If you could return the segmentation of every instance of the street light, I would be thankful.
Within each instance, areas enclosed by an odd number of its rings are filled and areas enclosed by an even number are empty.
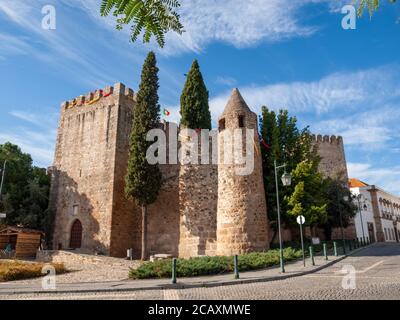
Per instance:
[[[283,273],[285,272],[283,256],[283,248],[281,230],[280,206],[279,196],[278,175],[278,170],[282,168],[286,168],[286,164],[277,167],[277,163],[274,159],[275,177],[276,186],[277,202],[278,224],[279,243],[280,245],[280,262],[281,272]],[[285,172],[281,178],[283,186],[287,186],[286,187],[291,185],[291,175],[286,172],[286,169]]]
[[[346,254],[346,245],[344,233],[343,221],[342,210],[340,204],[340,200],[339,202],[339,206],[340,222],[341,232],[343,247],[344,254]],[[349,201],[349,197],[348,196],[344,196],[343,199],[345,202]]]
[[[0,185],[0,201],[2,197],[2,190],[4,181],[5,173],[6,168],[7,160],[5,160],[3,165],[2,176],[1,182]]]
[[[290,186],[291,184],[291,180],[292,178],[290,174],[286,172],[285,172],[282,177],[281,179],[282,181],[283,186]]]
[[[363,222],[362,214],[361,201],[363,201],[365,206],[365,200],[362,194],[359,194],[354,197],[357,199],[358,203],[358,207],[360,216],[362,232],[363,237],[363,241],[365,241],[365,236]]]

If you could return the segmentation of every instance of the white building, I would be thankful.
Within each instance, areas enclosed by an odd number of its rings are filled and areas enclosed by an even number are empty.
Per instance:
[[[373,185],[369,185],[357,179],[350,179],[350,189],[355,198],[354,200],[359,209],[355,219],[355,224],[357,236],[360,239],[367,239],[372,242],[399,242],[400,236],[400,197],[391,194]]]

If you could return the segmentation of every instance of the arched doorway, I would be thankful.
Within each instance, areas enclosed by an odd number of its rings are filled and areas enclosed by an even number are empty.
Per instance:
[[[80,221],[79,220],[75,220],[73,224],[72,224],[70,236],[70,243],[69,247],[73,249],[81,248],[82,240],[82,225]]]

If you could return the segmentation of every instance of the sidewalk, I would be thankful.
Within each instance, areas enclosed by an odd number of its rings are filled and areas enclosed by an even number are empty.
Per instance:
[[[306,261],[306,267],[304,267],[302,260],[286,264],[285,269],[286,273],[281,273],[279,267],[274,267],[256,271],[240,272],[240,279],[234,279],[234,274],[229,274],[206,276],[190,278],[178,278],[177,284],[172,284],[170,279],[132,280],[96,282],[67,283],[57,284],[57,290],[42,290],[42,278],[38,278],[34,283],[27,284],[15,282],[0,283],[0,295],[18,294],[61,293],[77,293],[127,291],[148,290],[179,289],[201,287],[210,287],[240,284],[281,280],[313,273],[332,265],[344,259],[348,256],[356,253],[368,247],[369,246],[354,250],[349,255],[342,255],[337,257],[329,256],[327,262],[323,256],[315,256],[315,266],[311,266],[311,261],[308,257]]]

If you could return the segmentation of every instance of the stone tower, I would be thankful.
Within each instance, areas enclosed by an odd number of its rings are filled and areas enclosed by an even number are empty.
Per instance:
[[[133,89],[126,88],[123,84],[119,83],[111,87],[62,103],[53,167],[51,167],[52,180],[50,195],[50,207],[56,212],[53,244],[55,248],[80,248],[114,256],[125,256],[127,248],[138,248],[140,236],[140,215],[136,213],[133,203],[124,198],[124,177],[126,173],[128,154],[128,139],[131,126],[132,109],[135,103]]]
[[[232,93],[231,97],[219,119],[219,129],[220,133],[219,144],[218,189],[217,222],[217,255],[229,255],[240,254],[251,251],[258,251],[268,249],[269,230],[265,196],[262,175],[262,161],[259,147],[257,115],[251,111],[237,88]],[[249,175],[238,175],[237,170],[240,165],[229,161],[226,151],[232,151],[233,143],[246,145],[246,129],[253,129],[252,143],[249,151],[243,148],[242,154],[250,153],[254,160],[254,169]],[[241,132],[240,137],[241,141],[236,139],[231,140],[228,136],[233,136],[235,131]]]
[[[338,179],[342,181],[347,185],[348,179],[348,174],[345,154],[343,140],[342,136],[332,136],[312,135],[313,143],[317,148],[318,155],[322,158],[319,165],[319,171],[325,175],[323,176],[330,177],[333,179]]]

